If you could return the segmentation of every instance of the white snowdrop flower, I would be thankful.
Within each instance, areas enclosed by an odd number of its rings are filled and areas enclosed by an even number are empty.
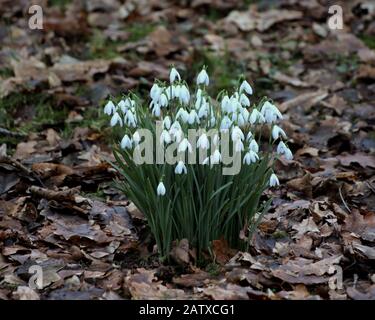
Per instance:
[[[157,101],[158,101],[162,92],[162,88],[157,85],[159,84],[155,83],[154,83],[150,91],[150,96],[152,100]]]
[[[224,116],[224,117],[221,122],[220,126],[220,130],[226,130],[230,128],[232,124],[232,122],[229,118],[228,116]]]
[[[215,116],[212,116],[210,120],[210,123],[211,127],[214,127],[216,123],[216,119]]]
[[[257,142],[253,139],[253,141],[252,139],[249,145],[249,148],[250,150],[256,152],[254,153],[258,153],[259,151],[259,146]]]
[[[176,85],[172,86],[172,98],[179,98],[177,99],[181,100],[180,98],[181,90],[182,86],[180,85]],[[167,91],[169,91],[168,89]]]
[[[125,113],[126,115],[126,113],[128,109],[129,108],[127,103],[123,100],[121,100],[117,105],[120,109],[124,115]]]
[[[235,143],[235,150],[236,152],[240,152],[244,150],[244,145],[242,141],[240,140],[236,140]]]
[[[180,129],[174,129],[173,131],[172,129],[172,133],[170,129],[170,133],[172,137],[173,136],[174,137],[174,141],[178,143],[180,143],[184,135],[182,130]]]
[[[213,154],[213,155],[210,156],[211,164],[218,164],[222,161],[222,157],[218,149],[216,149]]]
[[[160,104],[155,103],[153,108],[152,110],[152,114],[157,117],[160,117],[161,113],[161,109],[159,105]]]
[[[250,101],[246,95],[245,94],[241,94],[240,99],[240,104],[243,106],[249,107],[250,105]]]
[[[170,128],[170,130],[181,130],[181,126],[178,120],[176,118],[176,121],[174,121]]]
[[[277,147],[277,153],[281,155],[283,155],[284,154],[286,149],[287,149],[287,147],[283,141],[280,141]]]
[[[135,127],[136,127],[136,120],[134,115],[132,111],[133,110],[128,110],[128,111],[125,116],[124,120],[128,126]]]
[[[160,107],[166,107],[168,104],[168,98],[166,94],[167,93],[162,93],[160,96],[159,101]]]
[[[275,125],[274,125],[272,129],[272,136],[274,140],[278,139],[280,136],[280,135],[284,138],[286,138],[286,134],[283,129],[282,130],[279,126]]]
[[[209,149],[210,145],[209,140],[206,134],[204,132],[198,139],[196,144],[197,148],[205,149]]]
[[[119,112],[115,112],[111,119],[110,124],[113,128],[118,122],[122,128],[123,125],[123,122],[119,114],[117,113]]]
[[[192,151],[192,147],[189,141],[185,138],[179,143],[178,150],[176,151],[181,152],[186,152],[184,151],[188,150],[190,154]]]
[[[163,126],[168,130],[170,129],[171,125],[171,120],[169,116],[166,116],[163,120]]]
[[[243,138],[245,138],[243,133],[241,129],[237,126],[236,126],[232,129],[232,133],[231,135],[232,141],[243,140],[245,139]]]
[[[111,101],[110,101],[105,105],[104,109],[104,113],[110,116],[110,115],[115,114],[116,110],[116,108],[113,102]]]
[[[237,122],[239,126],[244,126],[245,122],[245,120],[242,114],[239,114],[237,118]]]
[[[200,118],[207,117],[208,115],[208,108],[206,104],[205,105],[201,105],[203,106],[198,110],[198,117]]]
[[[244,80],[240,86],[239,90],[241,94],[244,90],[247,94],[251,95],[253,94],[253,90],[250,84],[245,80]]]
[[[198,75],[197,78],[197,83],[198,85],[203,84],[207,86],[209,85],[209,78],[207,73],[205,69],[202,69]]]
[[[173,83],[176,79],[176,78],[180,81],[181,81],[181,77],[177,70],[173,67],[170,72],[170,83]]]
[[[172,140],[171,137],[170,133],[166,130],[164,129],[161,134],[160,137],[160,144],[167,143],[165,144],[169,144],[171,141]]]
[[[180,108],[176,114],[176,120],[177,120],[181,119],[183,123],[187,123],[187,122],[189,118],[189,114],[184,108]]]
[[[251,138],[252,140],[253,135],[251,131],[249,131],[246,137],[246,141],[250,141]]]
[[[250,151],[246,153],[243,159],[243,163],[249,165],[252,163],[256,163],[255,162],[260,159],[259,158],[258,154],[251,150]]]
[[[285,153],[284,155],[287,160],[291,160],[293,159],[293,155],[290,149],[288,148],[286,148]]]
[[[232,110],[231,102],[228,96],[226,95],[225,95],[222,100],[221,103],[221,108],[223,112],[230,113]]]
[[[138,145],[141,139],[140,135],[138,131],[135,131],[132,138],[135,145]]]
[[[189,114],[188,115],[188,122],[190,125],[196,123],[194,122],[198,123],[200,122],[199,119],[197,112],[195,110],[191,110]]]
[[[260,114],[258,110],[257,109],[253,109],[250,115],[249,120],[250,124],[254,124],[256,123],[258,119]]]
[[[187,174],[187,169],[183,161],[179,161],[175,168],[175,174],[180,174],[184,173]]]
[[[274,187],[280,185],[278,177],[273,173],[270,177],[269,183],[270,187]]]
[[[242,108],[240,107],[242,107],[240,103],[236,97],[237,96],[232,96],[230,99],[230,112],[236,112]]]
[[[132,147],[132,141],[130,137],[129,139],[129,136],[125,134],[121,141],[121,145],[120,143],[122,149],[131,149]]]
[[[209,157],[207,157],[203,160],[202,165],[205,165],[209,164]]]
[[[281,113],[277,108],[277,107],[268,101],[266,101],[263,105],[261,109],[261,113],[264,117],[266,122],[269,123],[277,122],[276,121],[277,119],[281,119],[283,118]]]
[[[160,182],[158,186],[157,187],[157,195],[160,196],[164,196],[166,193],[166,189],[163,183],[164,182]]]
[[[241,112],[241,116],[242,115],[245,122],[248,121],[250,114],[250,113],[246,108],[242,108]]]
[[[202,95],[203,92],[201,88],[198,88],[196,94],[196,98],[199,99],[203,96]]]
[[[180,89],[179,96],[181,103],[185,104],[186,106],[189,103],[190,99],[190,94],[188,88],[184,85],[182,85]]]

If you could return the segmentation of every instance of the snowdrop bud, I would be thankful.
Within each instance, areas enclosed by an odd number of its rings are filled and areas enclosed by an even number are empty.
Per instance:
[[[163,92],[160,96],[159,101],[160,106],[162,107],[166,107],[168,104],[168,98],[166,94],[164,93]]]
[[[199,123],[199,119],[198,115],[195,110],[191,110],[189,114],[188,115],[188,119],[187,119],[189,124]]]
[[[175,142],[180,143],[180,140],[181,142],[183,135],[184,137],[183,131],[180,129],[172,129],[174,130],[170,130],[169,132],[174,138]]]
[[[173,67],[170,72],[170,83],[173,83],[176,79],[177,78],[180,82],[181,78],[180,75],[177,70]]]
[[[187,173],[187,169],[183,161],[179,161],[175,168],[175,174],[182,174],[184,172],[186,175]]]
[[[235,143],[235,150],[236,152],[240,152],[244,150],[244,146],[242,141],[241,140],[237,140]]]
[[[188,88],[184,85],[182,85],[180,91],[179,96],[181,103],[182,103],[186,105],[189,103],[190,98],[190,94]]]
[[[185,137],[180,143],[178,147],[178,152],[185,152],[188,148],[189,153],[193,152],[192,151],[192,147],[188,140]]]
[[[157,195],[160,196],[164,196],[166,192],[166,189],[163,183],[164,182],[160,182],[158,186],[157,187]]]
[[[207,117],[208,115],[208,110],[207,105],[202,105],[202,106],[198,111],[198,117],[200,118]]]
[[[197,83],[198,85],[203,84],[207,86],[209,85],[209,78],[207,73],[205,69],[202,69],[198,75],[197,78]]]
[[[204,133],[198,138],[197,143],[197,148],[207,149],[211,146],[210,145],[207,135]]]
[[[133,133],[133,140],[135,145],[138,145],[141,139],[140,135],[138,131],[135,131],[134,135]]]
[[[272,131],[272,136],[274,140],[278,139],[280,136],[280,135],[284,138],[286,138],[286,135],[283,129],[282,130],[279,126],[275,125],[274,124]]]
[[[244,106],[249,107],[250,105],[250,101],[246,95],[245,94],[241,94],[240,98],[240,102],[242,106]]]
[[[259,113],[260,114],[258,110],[257,109],[253,109],[253,110],[250,115],[249,120],[250,124],[255,124],[259,117]]]
[[[112,101],[110,101],[105,105],[104,109],[104,113],[108,115],[111,115],[115,113],[116,112],[116,108]]]
[[[285,151],[285,157],[287,160],[291,160],[293,159],[293,155],[290,149],[288,147]]]
[[[160,137],[160,144],[167,143],[165,144],[169,144],[171,142],[171,138],[170,133],[166,130],[164,129],[161,134]]]
[[[243,140],[244,140],[244,135],[241,129],[237,126],[232,129],[232,133],[231,138],[232,136],[232,141]]]
[[[282,141],[280,141],[277,147],[277,153],[281,155],[285,153],[285,151],[287,148],[284,142]]]
[[[247,94],[251,95],[253,94],[253,90],[249,83],[245,80],[244,80],[240,86],[240,89],[239,90],[241,94],[244,90]]]
[[[158,84],[154,83],[150,91],[150,96],[152,100],[157,101],[158,101],[160,96],[162,92],[162,88],[159,87]]]
[[[248,110],[246,108],[242,108],[241,113],[241,114],[243,117],[244,121],[248,121],[250,114]]]
[[[222,158],[221,154],[220,154],[219,150],[216,149],[213,154],[213,156],[212,154],[210,158],[211,160],[211,164],[217,164],[221,162]]]
[[[242,114],[239,114],[237,120],[237,122],[239,126],[243,126],[245,124],[245,120]]]
[[[270,177],[269,183],[270,187],[274,187],[280,185],[279,181],[277,176],[273,173]]]
[[[259,161],[259,156],[255,152],[250,150],[250,151],[245,154],[243,161],[244,165],[246,163],[248,165],[252,163],[255,163],[258,159]]]
[[[110,124],[113,128],[118,122],[122,128],[123,125],[123,122],[120,116],[117,112],[115,112],[111,119]]]
[[[211,127],[214,127],[216,123],[216,119],[215,116],[212,116],[210,120],[210,123]]]
[[[131,149],[132,147],[132,141],[129,137],[129,136],[125,134],[121,141],[121,148],[123,149],[127,149],[125,148]]]
[[[185,110],[186,109],[180,108],[177,113],[176,116],[176,120],[177,120],[181,118],[181,119],[183,123],[187,123],[189,118],[189,113]]]
[[[249,145],[249,148],[250,150],[256,152],[254,153],[258,153],[259,151],[259,147],[256,141],[254,139],[252,140],[251,141]]]
[[[166,129],[169,130],[171,126],[171,120],[169,116],[166,116],[163,121],[163,124]]]

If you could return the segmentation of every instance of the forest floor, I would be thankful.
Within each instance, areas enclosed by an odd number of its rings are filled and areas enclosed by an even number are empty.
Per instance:
[[[26,0],[11,0],[0,5],[0,192],[0,299],[301,299],[375,299],[375,1],[335,1],[343,7],[344,30],[330,30],[327,25],[329,4],[315,0],[246,1],[204,0],[182,1],[128,1],[124,4],[117,0],[97,1],[40,1],[44,14],[44,30],[29,30]],[[216,260],[197,266],[184,247],[174,251],[176,262],[182,253],[185,263],[160,264],[154,251],[154,245],[142,215],[112,184],[116,174],[106,161],[111,158],[109,123],[101,111],[106,99],[131,90],[146,95],[155,78],[167,79],[169,67],[174,64],[189,84],[202,65],[206,65],[212,81],[211,91],[232,87],[242,72],[255,89],[254,100],[266,95],[274,100],[285,115],[284,123],[295,159],[276,163],[282,186],[267,193],[274,198],[272,205],[256,233],[249,251],[242,252],[229,248],[219,239],[213,243]],[[43,269],[43,289],[32,289],[28,285],[33,265]]]

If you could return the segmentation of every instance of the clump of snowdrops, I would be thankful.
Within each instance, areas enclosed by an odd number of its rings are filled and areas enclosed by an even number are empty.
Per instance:
[[[111,100],[104,106],[104,112],[111,117],[110,124],[113,128],[116,141],[113,151],[116,159],[115,167],[124,179],[116,183],[123,192],[144,214],[155,240],[161,257],[168,257],[173,240],[188,239],[189,243],[200,253],[204,250],[209,250],[212,240],[224,239],[233,247],[240,247],[246,245],[264,213],[268,210],[271,200],[261,197],[267,188],[279,185],[279,181],[273,170],[273,163],[277,157],[282,156],[290,160],[293,156],[285,141],[287,135],[277,123],[282,119],[282,114],[272,102],[264,98],[257,104],[249,102],[254,90],[246,80],[240,79],[238,87],[232,92],[221,91],[216,99],[210,97],[207,91],[210,80],[205,68],[197,75],[194,94],[175,68],[171,68],[169,83],[156,80],[150,91],[151,103],[143,101],[133,93],[124,94],[118,101]]]

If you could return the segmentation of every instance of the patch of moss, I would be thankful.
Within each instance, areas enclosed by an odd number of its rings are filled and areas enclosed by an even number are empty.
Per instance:
[[[129,32],[130,36],[129,37],[128,42],[133,42],[138,41],[144,38],[151,33],[155,29],[156,25],[154,24],[137,22],[133,22],[125,27],[125,31]]]
[[[88,59],[106,59],[110,60],[120,55],[116,50],[120,43],[111,40],[106,38],[100,30],[95,29],[92,34],[88,41],[89,45],[89,54]]]
[[[364,42],[367,47],[371,49],[375,49],[375,37],[368,35],[360,35],[359,38]]]

